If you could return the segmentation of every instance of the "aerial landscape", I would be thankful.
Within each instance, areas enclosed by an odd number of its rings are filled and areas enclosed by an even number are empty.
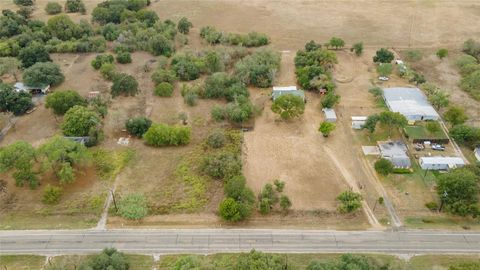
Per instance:
[[[0,0],[0,221],[0,269],[87,270],[169,269],[336,270],[467,270],[480,269],[480,1],[463,0],[242,0]]]

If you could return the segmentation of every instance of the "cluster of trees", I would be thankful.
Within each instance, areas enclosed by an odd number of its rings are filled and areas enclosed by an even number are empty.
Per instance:
[[[173,126],[169,126],[165,124],[152,124],[148,129],[143,135],[146,144],[158,147],[163,146],[174,146],[185,145],[190,142],[191,132],[191,127]]]
[[[444,108],[448,106],[449,106],[450,102],[449,98],[450,96],[446,91],[432,84],[428,83],[424,83],[419,87],[425,92],[430,103],[439,111]]]
[[[243,58],[235,64],[235,74],[244,84],[251,85],[262,88],[272,87],[275,76],[280,67],[280,57],[279,53],[272,50],[263,49],[254,52],[254,53]]]
[[[247,47],[258,47],[266,45],[270,43],[269,37],[265,34],[255,32],[251,32],[247,34],[224,33],[217,30],[211,26],[201,27],[200,37],[212,45],[216,44],[235,45]]]
[[[335,52],[326,49],[322,49],[321,45],[314,42],[315,41],[311,41],[305,45],[305,50],[298,50],[295,59],[295,63],[297,80],[304,90],[317,91],[317,92],[324,88],[328,92],[333,92],[335,85],[332,79],[331,70],[338,61]]]
[[[270,213],[278,203],[282,212],[286,215],[293,204],[291,202],[287,195],[282,194],[286,183],[277,179],[273,181],[273,185],[269,183],[265,184],[261,191],[258,195],[258,209],[262,215],[266,215]]]
[[[243,96],[239,96],[234,99],[234,101],[230,102],[225,106],[221,106],[217,105],[212,108],[211,113],[213,119],[218,122],[220,121],[227,120],[233,123],[242,124],[248,121],[254,114],[255,108],[251,101],[247,97]]]
[[[464,55],[459,58],[456,63],[460,70],[462,77],[460,84],[460,86],[463,90],[467,92],[475,99],[480,100],[480,42],[470,39],[464,43],[463,48]]]
[[[403,128],[408,124],[408,120],[402,115],[400,113],[388,111],[384,111],[379,114],[375,114],[371,115],[367,118],[366,122],[363,128],[368,130],[371,133],[375,132],[376,127],[378,122],[379,123],[389,129],[389,136],[394,128]]]
[[[39,175],[47,172],[53,172],[60,184],[67,184],[73,182],[75,179],[76,168],[83,165],[86,165],[89,159],[89,155],[85,146],[62,137],[57,136],[49,140],[37,149],[28,143],[23,141],[19,141],[1,148],[0,149],[0,172],[11,172],[17,186],[21,186],[28,185],[32,188],[36,188],[39,184]]]
[[[362,198],[361,194],[353,192],[354,191],[343,191],[336,199],[341,203],[338,207],[338,211],[341,213],[351,213],[357,210],[361,207],[361,202]]]

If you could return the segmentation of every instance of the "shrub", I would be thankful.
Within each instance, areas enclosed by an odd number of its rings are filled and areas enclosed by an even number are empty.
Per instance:
[[[134,77],[130,75],[123,73],[114,76],[113,80],[113,84],[111,87],[111,93],[113,97],[120,96],[118,95],[129,96],[134,96],[138,91],[138,83]]]
[[[36,86],[40,86],[47,85],[55,86],[59,84],[64,81],[64,76],[61,71],[59,65],[49,62],[44,63],[40,62],[35,64],[24,71],[23,76],[23,80],[26,85]]]
[[[460,87],[465,91],[469,93],[474,99],[479,100],[480,100],[480,68],[477,69],[477,70],[462,78],[460,83]]]
[[[406,51],[405,59],[408,61],[412,62],[416,62],[421,60],[423,56],[422,52],[418,50],[410,50]]]
[[[275,187],[277,192],[283,192],[284,186],[285,188],[285,182],[283,181],[281,181],[277,179],[275,180],[274,181],[274,185]]]
[[[440,49],[436,52],[437,57],[441,59],[442,59],[448,56],[448,50],[444,48]]]
[[[337,104],[340,102],[340,96],[335,94],[331,92],[330,92],[322,98],[321,102],[322,108],[332,108]]]
[[[453,126],[458,125],[465,123],[466,120],[468,120],[468,117],[465,112],[463,108],[461,107],[455,106],[451,106],[444,114],[444,118],[453,125]]]
[[[117,74],[115,70],[115,65],[110,63],[104,63],[100,68],[100,72],[103,78],[107,80],[113,80],[114,78]]]
[[[451,127],[450,132],[449,132],[453,139],[459,143],[469,146],[470,148],[474,148],[478,145],[480,144],[480,129],[478,128],[473,127],[464,125],[457,125],[452,128]]]
[[[438,203],[433,201],[426,203],[425,206],[426,207],[430,210],[433,211],[437,211],[439,208]]]
[[[439,123],[435,121],[430,121],[426,123],[426,128],[429,132],[433,133],[437,132],[441,130],[441,127]]]
[[[32,0],[15,0],[13,1],[16,5],[21,6],[30,6],[34,5],[34,1]]]
[[[392,172],[392,173],[397,174],[408,174],[412,173],[412,170],[408,168],[394,168]]]
[[[60,91],[49,94],[46,98],[45,108],[52,108],[54,113],[58,115],[62,115],[66,113],[69,109],[76,105],[85,106],[86,102],[84,98],[79,95],[77,91],[71,90],[66,90],[64,91]]]
[[[394,54],[387,49],[385,48],[381,48],[381,49],[377,51],[375,56],[373,58],[373,62],[378,63],[390,63],[394,58]]]
[[[174,43],[165,36],[165,35],[161,34],[157,34],[150,38],[148,42],[148,51],[155,55],[155,56],[162,55],[169,57],[172,55],[175,50],[175,48]]]
[[[292,204],[289,198],[285,195],[281,195],[280,200],[280,206],[283,212],[286,213],[288,212],[292,205]]]
[[[377,67],[377,72],[379,75],[380,76],[390,76],[393,70],[393,65],[390,63],[380,63]]]
[[[203,172],[204,172],[211,177],[219,179],[224,179],[232,177],[241,173],[242,163],[238,156],[234,154],[227,152],[223,152],[218,154],[206,156],[204,160],[202,166]]]
[[[220,148],[224,146],[227,140],[225,134],[223,130],[215,130],[213,133],[208,136],[207,141],[207,145],[208,145],[213,148]]]
[[[388,159],[381,158],[375,162],[374,167],[378,174],[385,175],[385,176],[393,172],[394,168],[394,167],[391,161],[387,160]]]
[[[244,176],[242,175],[236,175],[227,180],[224,186],[224,192],[227,197],[233,198],[237,200],[241,199],[244,193],[244,189],[246,188],[246,180]]]
[[[92,128],[96,127],[101,123],[99,118],[97,114],[93,111],[83,106],[75,105],[66,112],[61,126],[64,136],[70,136],[77,137],[88,136]]]
[[[157,69],[152,75],[152,80],[156,85],[161,83],[163,82],[174,83],[177,79],[175,72],[172,70],[165,69],[163,68],[159,68],[161,69]]]
[[[228,221],[233,221],[233,222],[241,220],[241,216],[239,204],[232,198],[225,198],[221,203],[219,208],[220,216],[224,219]]]
[[[63,194],[63,189],[60,187],[52,186],[48,184],[45,188],[44,191],[42,199],[42,202],[46,204],[56,204],[60,201],[61,197]]]
[[[119,63],[124,64],[133,62],[132,61],[131,56],[129,52],[120,52],[116,57],[116,61]]]
[[[171,63],[172,67],[176,74],[179,79],[185,81],[193,80],[197,79],[200,75],[200,70],[195,61],[196,59],[193,55],[189,54],[176,54],[173,58]]]
[[[329,42],[329,45],[335,49],[343,48],[345,45],[345,41],[343,39],[335,37],[332,37]]]
[[[305,107],[305,103],[302,97],[290,94],[285,94],[287,95],[282,95],[276,98],[272,104],[271,108],[273,112],[279,114],[281,118],[287,120],[296,117],[300,116],[304,111]]]
[[[151,126],[152,125],[152,121],[146,117],[140,116],[141,117],[132,118],[128,120],[127,119],[126,126],[127,132],[130,134],[140,138],[144,135]]]
[[[354,44],[351,50],[354,51],[357,56],[358,56],[362,55],[363,51],[363,43],[361,42],[359,42]]]
[[[89,256],[87,262],[83,263],[77,268],[75,263],[74,269],[90,269],[95,270],[99,269],[118,270],[127,270],[131,267],[127,257],[123,253],[119,252],[114,248],[105,248],[100,254]],[[61,267],[57,268],[55,266],[52,268],[48,268],[49,270],[60,269],[66,269]]]
[[[225,120],[225,113],[226,115],[225,108],[223,107],[218,105],[214,105],[212,108],[211,113],[212,118],[217,122],[219,122]]]
[[[238,77],[243,83],[263,88],[270,87],[272,86],[275,75],[278,70],[280,66],[280,57],[279,53],[271,50],[261,50],[255,52],[251,55],[245,57],[239,61],[235,65],[235,71]]]
[[[94,60],[92,60],[91,64],[93,68],[97,70],[101,68],[103,64],[108,63],[113,63],[114,59],[112,55],[106,54],[108,55],[101,54],[99,55],[97,55]]]
[[[185,145],[189,143],[191,134],[191,127],[172,126],[168,126],[164,124],[153,124],[147,131],[144,135],[145,142],[149,145],[160,147],[158,146],[172,146]]]
[[[179,20],[177,27],[179,32],[184,34],[188,34],[190,29],[193,25],[187,18],[183,17]]]
[[[68,13],[74,13],[79,12],[83,14],[87,13],[86,12],[86,9],[84,4],[82,0],[67,0],[65,4],[65,11]]]
[[[253,117],[254,107],[250,100],[245,97],[241,96],[237,98],[236,98],[234,102],[229,102],[225,108],[225,117],[229,120],[236,123],[242,123]]]
[[[18,58],[22,63],[22,67],[26,68],[30,67],[37,63],[37,64],[41,64],[38,62],[50,62],[51,60],[48,52],[43,45],[35,41],[33,41],[27,46],[21,49],[18,53]]]
[[[174,90],[174,86],[170,83],[166,82],[162,82],[155,87],[155,92],[154,90],[155,95],[163,97],[171,97],[172,95]]]
[[[144,195],[138,194],[132,193],[134,194],[129,194],[119,200],[118,205],[118,214],[122,217],[127,219],[136,220],[142,219],[144,217],[148,214],[148,210],[146,200]]]
[[[62,12],[62,7],[59,3],[55,2],[48,2],[45,8],[46,13],[49,15],[54,15]]]
[[[361,194],[350,191],[345,191],[340,194],[336,199],[341,203],[339,207],[338,206],[338,211],[341,213],[350,213],[355,211],[361,207],[361,202],[362,198]]]

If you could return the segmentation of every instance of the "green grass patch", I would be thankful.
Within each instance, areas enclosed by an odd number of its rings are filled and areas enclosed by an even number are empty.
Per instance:
[[[438,228],[461,229],[480,229],[480,221],[478,220],[467,218],[438,215],[440,216],[415,216],[405,217],[405,223],[409,226],[413,228],[418,228],[422,229],[427,228]]]
[[[447,135],[446,135],[442,129],[440,129],[434,132],[429,131],[425,126],[425,124],[421,123],[423,124],[419,124],[411,126],[406,126],[404,129],[406,135],[409,140],[422,139],[430,139],[435,140],[433,139],[439,140],[448,139]]]
[[[45,257],[41,256],[29,255],[2,255],[0,258],[0,269],[25,270],[37,270],[42,268],[45,262]]]
[[[408,270],[419,270],[444,269],[448,269],[448,267],[457,265],[465,263],[476,263],[478,268],[468,268],[471,269],[480,269],[480,256],[463,256],[455,255],[457,256],[451,255],[426,255],[422,256],[416,256],[411,259],[408,264],[406,268]]]
[[[92,150],[93,162],[96,169],[97,173],[101,179],[106,180],[113,180],[128,163],[130,161],[134,158],[135,154],[135,150],[128,148],[123,150],[117,151],[110,151],[102,149],[96,149]]]

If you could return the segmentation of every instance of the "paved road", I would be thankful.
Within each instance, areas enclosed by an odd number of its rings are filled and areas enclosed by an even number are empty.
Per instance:
[[[106,247],[113,247],[129,253],[155,254],[232,252],[247,251],[254,249],[271,252],[299,253],[353,252],[377,252],[393,254],[460,253],[480,253],[480,233],[456,232],[410,231],[358,231],[354,232],[295,230],[262,230],[240,229],[194,229],[190,230],[102,230],[38,231],[0,231],[0,254],[36,254],[47,255],[70,254],[85,254],[99,251]]]

